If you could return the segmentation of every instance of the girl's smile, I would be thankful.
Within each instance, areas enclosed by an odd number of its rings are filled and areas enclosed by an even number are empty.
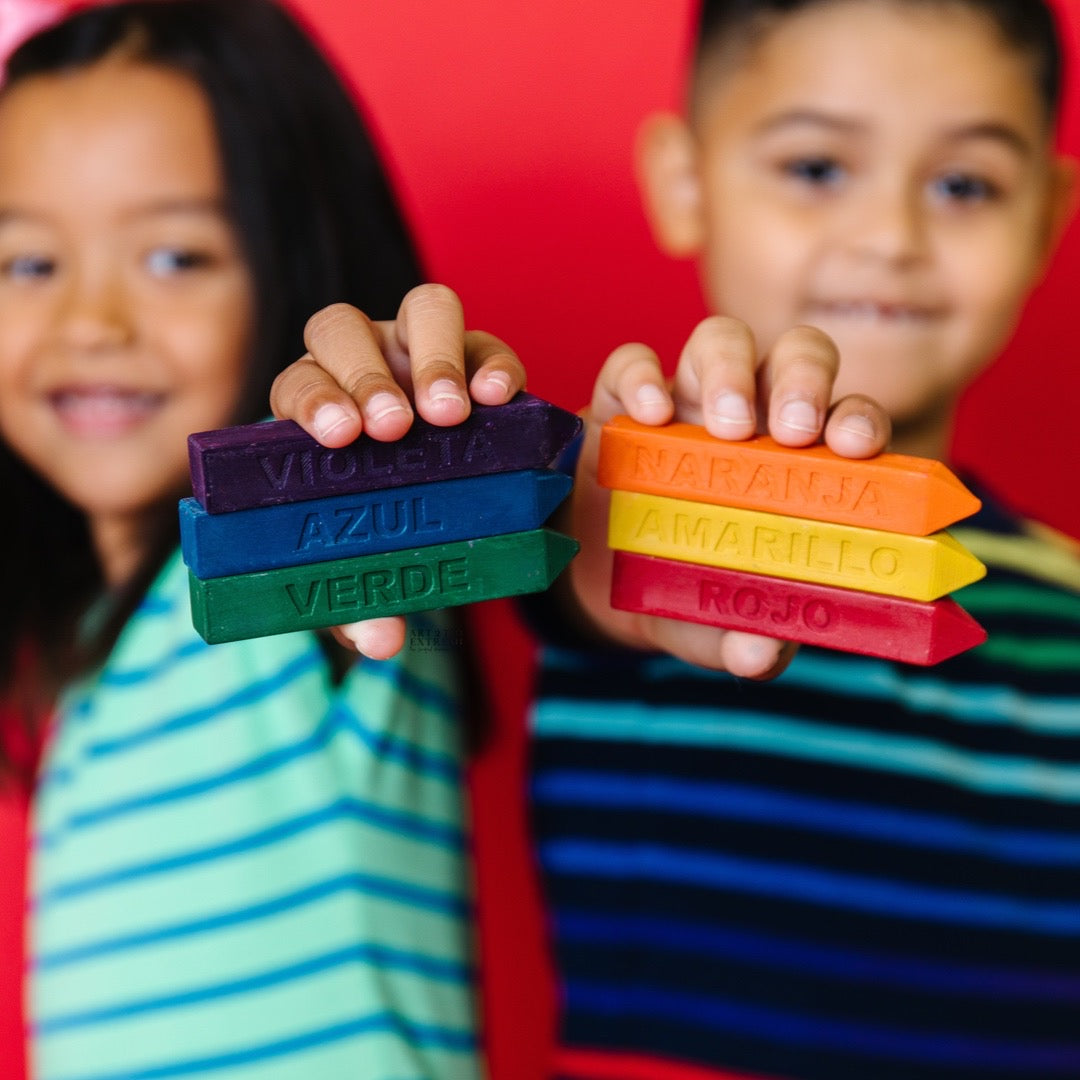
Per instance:
[[[129,435],[146,422],[164,405],[167,399],[164,394],[141,391],[126,387],[104,384],[86,384],[61,387],[50,392],[47,396],[61,426],[71,437],[92,440],[106,440]]]

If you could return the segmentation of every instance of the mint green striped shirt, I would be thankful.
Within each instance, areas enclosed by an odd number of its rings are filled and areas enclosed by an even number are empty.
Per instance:
[[[207,647],[191,628],[185,566],[174,556],[161,574],[100,673],[71,690],[63,704],[33,806],[29,996],[32,1062],[37,1080],[125,1080],[184,1077],[274,1080],[468,1080],[479,1077],[458,725],[457,655],[434,617],[417,619],[410,646],[391,662],[361,661],[335,686],[317,640],[306,632]]]

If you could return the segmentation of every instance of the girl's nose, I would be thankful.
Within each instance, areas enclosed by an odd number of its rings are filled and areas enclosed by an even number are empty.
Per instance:
[[[133,326],[123,286],[116,275],[108,272],[84,270],[74,274],[68,284],[60,315],[59,331],[65,343],[71,348],[93,353],[119,347],[129,343],[132,336]]]

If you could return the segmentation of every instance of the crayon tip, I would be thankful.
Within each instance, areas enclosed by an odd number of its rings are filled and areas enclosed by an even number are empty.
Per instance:
[[[550,585],[554,580],[566,567],[578,552],[581,545],[575,540],[563,534],[550,529],[543,529],[547,574],[547,584]]]
[[[933,631],[926,664],[936,664],[983,643],[987,640],[987,632],[973,617],[954,601],[950,599],[937,603],[933,620]]]
[[[945,466],[934,461],[930,468],[925,496],[925,519],[923,523],[925,535],[939,531],[978,512],[983,503]]]
[[[942,532],[935,535],[937,543],[932,586],[930,599],[950,593],[985,577],[987,571],[986,566],[948,532]]]
[[[573,478],[567,474],[553,470],[549,470],[539,474],[536,481],[537,503],[541,520],[546,520],[565,499],[573,486]]]

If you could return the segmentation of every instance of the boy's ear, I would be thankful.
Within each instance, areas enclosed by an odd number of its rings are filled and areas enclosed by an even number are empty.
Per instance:
[[[1080,206],[1080,160],[1070,156],[1058,155],[1053,162],[1047,210],[1043,258],[1047,259],[1053,254],[1063,233]]]
[[[696,141],[686,122],[675,114],[662,113],[649,116],[642,124],[637,139],[636,172],[639,189],[647,216],[657,243],[666,253],[678,257],[694,256],[700,251],[704,237],[703,206]]]

